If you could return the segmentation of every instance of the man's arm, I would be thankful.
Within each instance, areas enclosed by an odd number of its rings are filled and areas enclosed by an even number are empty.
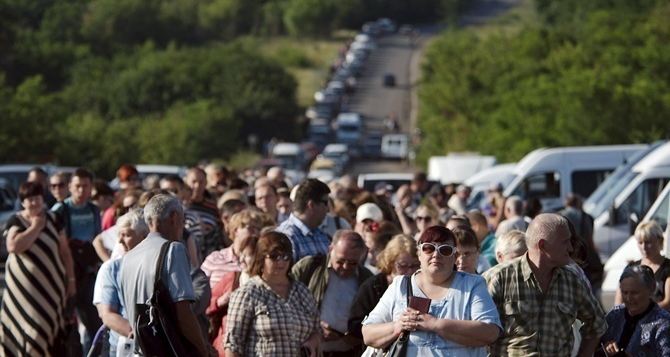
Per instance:
[[[584,338],[582,339],[578,355],[580,357],[592,357],[599,343],[600,339],[599,337],[594,337],[592,338]]]
[[[191,301],[180,301],[175,303],[178,326],[182,335],[197,349],[199,356],[209,356],[209,350],[204,338],[201,333],[201,330],[196,319],[195,315],[191,309]]]

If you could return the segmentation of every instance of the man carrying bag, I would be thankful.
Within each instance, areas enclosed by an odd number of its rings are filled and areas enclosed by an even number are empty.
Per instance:
[[[190,305],[195,298],[191,278],[189,273],[190,269],[184,246],[178,241],[183,230],[184,219],[181,203],[174,197],[167,195],[155,195],[144,208],[144,217],[150,229],[149,235],[140,243],[123,257],[120,270],[122,294],[129,318],[133,322],[136,344],[136,352],[146,356],[209,356],[210,351]]]

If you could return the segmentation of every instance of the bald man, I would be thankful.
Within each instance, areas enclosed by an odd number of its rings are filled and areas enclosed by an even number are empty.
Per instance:
[[[604,312],[590,290],[577,274],[565,267],[571,262],[570,254],[572,250],[567,219],[557,214],[540,214],[531,222],[526,233],[527,253],[507,263],[496,266],[486,276],[490,293],[500,313],[504,334],[491,346],[490,353],[496,356],[570,356],[573,346],[572,325],[576,318],[584,323],[580,330],[582,340],[579,351],[579,356],[592,356],[600,338],[607,329]]]

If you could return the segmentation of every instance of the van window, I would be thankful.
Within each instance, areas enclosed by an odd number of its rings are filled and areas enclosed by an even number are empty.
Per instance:
[[[544,198],[560,198],[560,174],[557,172],[549,172],[545,173],[540,173],[532,175],[526,178],[513,193],[523,198],[536,197],[541,199]]]
[[[572,172],[571,176],[572,186],[572,192],[578,194],[585,199],[589,197],[596,189],[606,178],[611,171],[612,170],[590,170],[588,171],[576,171]]]
[[[642,182],[620,206],[616,208],[615,215],[615,224],[626,224],[628,221],[631,213],[636,213],[641,219],[651,206],[658,196],[668,181],[668,178],[652,178]]]
[[[670,195],[666,195],[663,199],[656,212],[654,212],[650,219],[656,221],[662,228],[664,232],[667,227],[667,222],[669,210],[670,202]]]

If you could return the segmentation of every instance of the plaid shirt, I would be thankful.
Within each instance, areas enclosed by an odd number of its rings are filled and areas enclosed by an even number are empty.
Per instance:
[[[570,356],[573,345],[572,325],[576,318],[584,323],[580,330],[582,338],[597,338],[604,334],[607,328],[604,311],[590,291],[577,275],[563,267],[555,269],[547,292],[543,293],[529,265],[526,254],[506,264],[499,265],[484,274],[488,283],[489,291],[500,314],[504,334],[490,347],[490,355],[497,356]]]
[[[276,231],[286,234],[292,244],[293,260],[295,262],[306,256],[326,255],[331,241],[330,237],[320,229],[318,228],[312,230],[308,227],[298,218],[291,213],[290,217],[279,226]]]
[[[233,293],[228,310],[227,325],[227,335],[225,347],[241,356],[263,356],[292,357],[299,356],[301,347],[304,341],[319,328],[319,313],[314,299],[306,287],[301,282],[293,281],[288,298],[285,300],[277,295],[259,276],[255,276]]]

